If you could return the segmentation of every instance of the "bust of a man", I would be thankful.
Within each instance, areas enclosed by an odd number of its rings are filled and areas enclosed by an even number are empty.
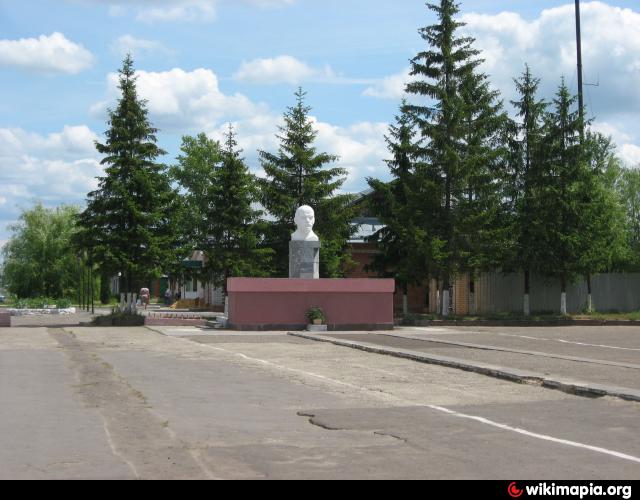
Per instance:
[[[296,231],[292,236],[292,241],[299,241],[318,242],[319,240],[318,236],[313,231],[313,227],[315,223],[315,214],[313,209],[309,206],[302,206],[297,211],[295,217]]]

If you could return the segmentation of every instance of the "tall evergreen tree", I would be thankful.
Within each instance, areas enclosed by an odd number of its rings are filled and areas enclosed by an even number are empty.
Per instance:
[[[422,202],[420,191],[416,190],[416,169],[421,157],[421,147],[413,121],[407,110],[407,102],[403,101],[400,115],[396,117],[396,124],[389,127],[389,135],[385,137],[392,158],[386,161],[393,180],[388,183],[375,179],[368,179],[368,183],[374,192],[370,196],[370,207],[372,214],[379,218],[384,227],[371,237],[371,241],[377,242],[378,250],[368,268],[382,276],[394,277],[404,296],[403,305],[403,313],[408,315],[408,286],[422,284],[434,270],[430,267],[435,260],[433,248],[429,246],[431,242],[425,218],[420,215]]]
[[[222,154],[222,161],[216,173],[213,195],[209,200],[211,210],[208,214],[210,221],[209,245],[206,249],[208,260],[206,268],[210,271],[216,285],[221,286],[226,297],[228,277],[253,277],[264,276],[267,272],[272,250],[259,248],[261,237],[259,219],[262,213],[253,206],[257,196],[257,189],[254,176],[250,173],[238,148],[234,129],[230,124]]]
[[[102,163],[105,167],[105,176],[99,178],[99,189],[88,194],[87,209],[80,215],[80,221],[85,233],[85,245],[89,245],[95,258],[102,268],[122,274],[122,291],[135,292],[152,278],[159,276],[166,265],[172,259],[175,248],[175,229],[172,215],[175,202],[175,194],[170,185],[165,167],[155,161],[165,152],[156,145],[156,129],[149,124],[146,102],[138,97],[132,57],[127,55],[120,70],[119,85],[121,96],[115,110],[110,110],[105,143],[96,143],[97,150],[104,156]]]
[[[543,165],[533,181],[536,190],[533,203],[536,216],[532,231],[540,250],[535,256],[535,267],[541,274],[559,279],[561,286],[561,313],[566,314],[567,310],[566,297],[567,285],[583,272],[581,259],[589,251],[590,239],[589,231],[592,225],[592,196],[590,190],[594,187],[592,174],[581,141],[582,121],[579,111],[575,108],[576,98],[571,96],[563,78],[553,103],[553,110],[547,114],[545,122],[545,137],[543,141],[545,156]]]
[[[435,221],[434,234],[443,249],[440,265],[444,290],[442,311],[445,316],[449,313],[449,288],[457,274],[487,265],[495,239],[491,236],[498,228],[500,196],[495,191],[494,179],[498,165],[495,147],[501,121],[501,106],[497,101],[497,94],[488,89],[487,78],[477,71],[482,61],[478,58],[479,52],[473,48],[474,38],[459,36],[458,31],[464,24],[454,20],[459,11],[457,2],[453,0],[442,0],[426,6],[437,14],[437,23],[420,30],[422,37],[429,45],[428,49],[419,53],[412,61],[411,75],[419,79],[407,84],[407,93],[429,99],[427,104],[413,104],[406,107],[414,116],[425,140],[424,157],[425,166],[420,175],[421,183],[429,197],[437,197],[436,205],[430,199],[424,215]]]
[[[519,79],[513,79],[520,99],[512,102],[520,121],[516,126],[514,141],[516,145],[516,150],[513,173],[513,180],[514,188],[512,196],[514,213],[513,228],[515,247],[513,268],[524,272],[524,312],[526,316],[530,315],[531,270],[535,259],[535,253],[541,242],[536,239],[532,229],[532,225],[535,215],[533,208],[532,197],[535,193],[532,189],[532,180],[541,167],[542,157],[541,143],[544,135],[543,126],[547,107],[547,103],[537,97],[540,79],[534,77],[529,66],[525,64],[525,70]]]
[[[297,209],[305,204],[311,206],[316,211],[316,225],[314,230],[322,241],[321,259],[321,275],[325,277],[337,277],[342,274],[344,265],[349,262],[349,255],[345,252],[348,238],[354,232],[350,224],[354,212],[350,205],[352,197],[336,194],[345,182],[346,171],[342,168],[327,168],[328,165],[338,160],[336,156],[325,153],[319,153],[314,145],[317,135],[309,115],[311,108],[305,105],[306,94],[300,88],[295,95],[298,102],[284,114],[284,126],[280,128],[278,153],[259,151],[261,164],[266,174],[265,178],[259,180],[262,204],[275,220],[270,224],[267,245],[275,250],[275,271],[278,276],[288,276],[288,257],[290,236],[295,230],[294,217]]]

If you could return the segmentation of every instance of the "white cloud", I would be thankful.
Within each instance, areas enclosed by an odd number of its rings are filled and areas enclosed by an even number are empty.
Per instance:
[[[407,83],[411,80],[410,69],[408,68],[401,73],[384,78],[380,80],[373,85],[367,88],[363,93],[363,95],[377,98],[398,100],[405,96],[405,90]]]
[[[54,32],[51,36],[42,35],[37,38],[28,38],[16,40],[0,40],[0,65],[18,68],[44,74],[59,73],[76,74],[90,67],[94,61],[93,55],[84,47],[69,40],[62,33]]]
[[[332,165],[345,168],[347,172],[347,179],[343,188],[346,192],[359,191],[366,189],[365,177],[387,178],[388,172],[384,160],[389,156],[384,138],[389,126],[385,123],[360,122],[346,127],[336,126],[319,120],[315,117],[311,117],[314,128],[318,133],[316,144],[317,150],[339,156],[339,161]],[[256,175],[263,177],[264,173],[260,167],[256,151],[261,150],[277,153],[280,143],[276,135],[280,133],[277,127],[282,125],[282,117],[267,114],[244,119],[234,122],[239,144],[244,150],[247,161]],[[227,130],[226,123],[208,135],[214,139],[222,140]]]
[[[234,2],[238,4],[238,0],[116,0],[83,0],[84,3],[108,5],[110,14],[114,16],[121,16],[127,14],[131,8],[136,12],[137,20],[148,23],[161,22],[210,22],[216,19],[219,4],[225,2],[229,3]],[[297,0],[239,0],[243,4],[260,8],[276,8],[293,5]]]
[[[618,147],[618,153],[620,157],[628,166],[633,167],[640,167],[640,147],[634,144],[624,144]]]
[[[151,121],[162,130],[184,132],[214,130],[222,122],[266,113],[266,106],[256,104],[241,94],[226,95],[220,90],[217,76],[210,70],[201,68],[190,72],[177,68],[164,72],[156,72],[136,71],[139,96],[147,100]],[[118,82],[118,74],[113,73],[108,76],[109,102],[113,103],[119,97]],[[104,113],[108,103],[101,102],[94,105],[91,109],[92,114]]]
[[[347,127],[341,127],[316,121],[315,126],[318,131],[318,149],[341,157],[338,165],[346,169],[348,173],[347,181],[343,188],[347,191],[360,191],[366,188],[365,177],[388,178],[388,170],[383,160],[388,157],[388,151],[385,143],[384,136],[388,130],[388,124],[382,123],[361,122]]]
[[[576,92],[576,70],[575,16],[573,2],[563,6],[542,11],[537,19],[528,22],[516,13],[505,12],[497,15],[467,14],[461,17],[466,24],[465,31],[475,37],[485,62],[483,68],[491,77],[493,84],[502,90],[507,98],[512,98],[515,93],[512,78],[517,77],[523,72],[525,62],[529,64],[535,76],[542,78],[542,93],[549,97],[553,95],[564,74],[567,84]],[[640,12],[614,7],[598,1],[582,3],[583,50],[585,82],[596,83],[600,78],[600,87],[587,87],[587,105],[589,112],[605,119],[614,113],[637,113],[640,109],[640,93],[636,92],[640,85]]]
[[[0,204],[2,208],[0,219],[4,222],[17,219],[19,207],[26,208],[38,200],[48,205],[71,204],[83,204],[88,192],[98,187],[96,177],[103,174],[103,170],[99,163],[99,158],[94,146],[97,137],[87,126],[65,126],[62,131],[45,135],[36,134],[16,128],[0,128],[0,183],[1,189]],[[0,237],[5,228],[0,226]]]
[[[258,84],[271,84],[286,83],[295,85],[310,80],[327,80],[335,77],[334,73],[329,66],[322,69],[313,68],[301,61],[291,56],[285,55],[272,58],[257,59],[249,62],[243,62],[240,68],[234,75],[234,79],[245,83]]]
[[[157,41],[138,38],[131,35],[123,35],[116,40],[112,45],[112,50],[122,56],[130,53],[135,56],[143,52],[160,52],[171,56],[174,52],[164,46],[161,42]]]
[[[158,73],[137,71],[139,96],[147,100],[150,113],[150,121],[163,132],[170,132],[182,134],[204,132],[214,139],[222,140],[230,122],[235,126],[239,145],[244,151],[248,164],[256,174],[261,175],[257,154],[258,149],[276,152],[280,143],[276,136],[279,132],[278,127],[282,125],[282,115],[263,104],[255,103],[242,94],[227,95],[221,91],[216,74],[209,69],[198,69],[190,72],[175,68],[170,71]],[[339,164],[350,172],[346,190],[359,190],[365,187],[364,178],[368,176],[386,177],[386,167],[383,161],[387,154],[384,138],[388,124],[364,122],[345,127],[336,126],[313,118],[315,127],[319,131],[317,144],[319,149],[341,157]],[[117,74],[110,74],[108,78],[109,100],[111,108],[119,95]],[[104,112],[107,102],[95,104],[92,112]]]

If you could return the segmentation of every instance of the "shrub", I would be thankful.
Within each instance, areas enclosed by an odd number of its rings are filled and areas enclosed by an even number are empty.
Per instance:
[[[69,299],[59,299],[54,303],[56,304],[56,308],[61,309],[67,309],[71,307],[73,302]]]
[[[119,327],[127,327],[144,326],[145,317],[138,314],[125,313],[113,312],[109,315],[105,316],[97,316],[93,321],[94,326],[106,327],[110,326]]]
[[[320,307],[314,306],[307,311],[306,316],[311,323],[313,323],[315,319],[316,320],[321,320],[323,324],[326,320],[326,317],[323,310]]]

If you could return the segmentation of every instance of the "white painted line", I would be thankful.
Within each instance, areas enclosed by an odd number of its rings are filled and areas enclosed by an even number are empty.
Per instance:
[[[325,376],[303,370],[291,368],[262,359],[249,356],[242,353],[225,349],[206,344],[206,347],[239,357],[245,360],[279,369],[304,375],[315,378],[340,386],[348,387],[359,391],[368,393],[377,398],[394,399],[399,402],[413,406],[419,406],[427,408],[459,418],[469,419],[488,426],[523,435],[536,439],[555,443],[567,446],[586,450],[633,462],[640,463],[640,458],[608,449],[537,433],[492,421],[483,417],[463,414],[443,407],[419,403],[399,397],[389,393],[382,393],[378,390],[374,390],[364,387],[330,378]]]
[[[517,335],[512,334],[496,333],[497,335],[509,337],[520,338],[534,340],[556,342],[567,344],[577,345],[590,347],[605,348],[618,350],[635,351],[640,352],[640,349],[634,348],[628,348],[616,346],[605,345],[584,343],[559,339],[540,338]]]
[[[463,414],[442,407],[426,405],[430,408],[456,417],[473,420],[490,426],[513,432],[537,439],[548,441],[572,447],[589,450],[595,452],[611,456],[636,463],[640,463],[640,458],[604,448],[598,447],[563,439],[557,438],[547,435],[531,432],[524,429],[516,428],[505,424],[501,424],[482,417]]]

